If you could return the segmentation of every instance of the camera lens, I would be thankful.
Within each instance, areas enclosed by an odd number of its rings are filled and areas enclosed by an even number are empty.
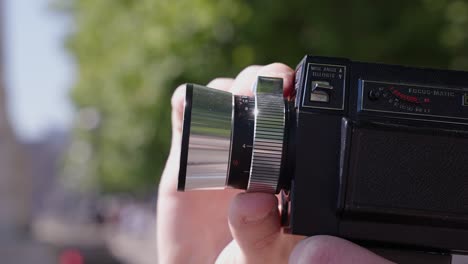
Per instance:
[[[178,190],[234,188],[243,189],[252,192],[260,192],[277,193],[284,162],[286,111],[282,79],[265,77],[259,77],[257,81],[255,97],[231,95],[231,93],[193,84],[187,84],[180,161]]]
[[[179,175],[178,190],[184,190],[201,189],[224,188],[226,182],[230,152],[232,113],[233,98],[230,93],[201,86],[192,84],[187,84],[184,111]]]

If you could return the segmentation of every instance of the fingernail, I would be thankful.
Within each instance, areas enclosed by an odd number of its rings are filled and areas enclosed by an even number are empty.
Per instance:
[[[264,214],[257,215],[245,216],[243,220],[245,221],[243,222],[248,224],[261,222],[269,217],[271,214],[276,213],[277,208],[271,208],[273,209],[269,211]]]

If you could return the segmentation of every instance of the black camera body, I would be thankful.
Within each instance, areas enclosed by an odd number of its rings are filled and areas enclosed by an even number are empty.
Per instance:
[[[178,190],[188,190],[232,187],[253,192],[282,193],[282,219],[286,232],[305,236],[329,235],[347,238],[368,247],[396,248],[422,252],[436,252],[445,257],[455,253],[468,254],[468,72],[428,69],[359,62],[338,58],[306,56],[296,68],[295,91],[288,99],[283,98],[283,79],[258,76],[254,97],[241,96],[193,84],[187,84],[181,147]],[[438,262],[417,256],[418,263],[449,263],[449,256]]]
[[[373,244],[393,245],[439,252],[468,253],[468,72],[427,69],[351,61],[346,59],[306,56],[296,69],[294,113],[289,126],[288,166],[292,175],[290,190],[283,200],[283,213],[289,232],[302,235],[332,235]]]

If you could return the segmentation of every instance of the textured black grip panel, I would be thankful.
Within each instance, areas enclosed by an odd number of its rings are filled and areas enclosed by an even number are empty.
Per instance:
[[[438,220],[446,223],[451,220],[461,223],[468,223],[468,138],[462,134],[452,133],[436,134],[432,132],[411,131],[406,128],[404,132],[399,129],[354,128],[352,139],[350,168],[348,182],[348,192],[346,198],[346,211],[354,212],[376,213],[399,216],[418,216],[422,219]],[[386,221],[392,218],[382,218]]]

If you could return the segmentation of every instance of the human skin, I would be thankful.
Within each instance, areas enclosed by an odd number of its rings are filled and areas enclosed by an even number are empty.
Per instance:
[[[183,107],[185,95],[185,86],[183,85],[176,89],[172,98],[172,146],[159,187],[157,215],[157,225],[158,263],[233,263],[237,264],[258,263],[278,263],[325,264],[342,263],[377,264],[392,263],[344,239],[328,236],[316,236],[308,238],[281,233],[277,196],[272,194],[256,193],[247,193],[237,190],[221,190],[177,192],[177,184],[181,138]],[[263,66],[250,66],[243,70],[235,79],[225,78],[217,78],[206,86],[240,95],[252,95],[251,88],[258,76],[265,76],[283,78],[285,97],[289,96],[293,88],[294,70],[279,62]]]

